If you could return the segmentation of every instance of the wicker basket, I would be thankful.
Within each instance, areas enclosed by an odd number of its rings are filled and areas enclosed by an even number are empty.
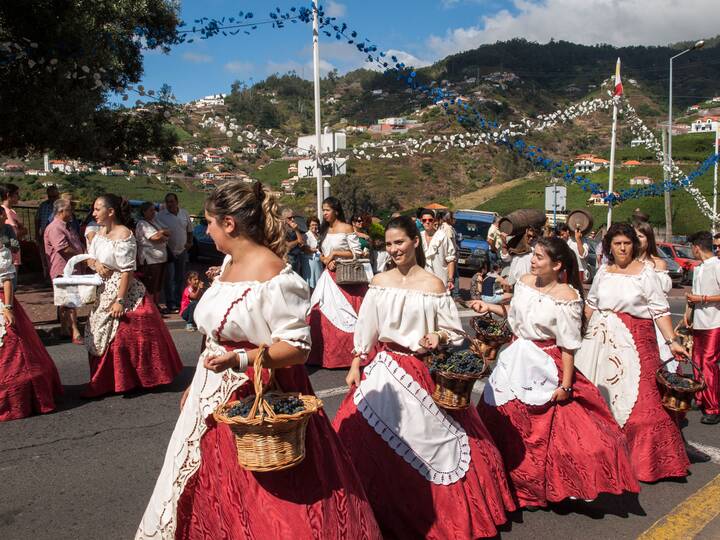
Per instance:
[[[661,388],[663,406],[670,411],[679,412],[685,412],[690,410],[693,397],[695,393],[703,390],[706,386],[704,378],[702,374],[694,363],[690,362],[700,376],[699,382],[688,376],[680,376],[684,379],[691,382],[688,388],[680,387],[669,382],[666,377],[668,373],[664,368],[666,364],[673,360],[664,361],[656,373],[656,378]]]
[[[471,349],[482,357],[487,363],[494,360],[500,347],[511,340],[513,336],[505,318],[501,324],[502,332],[498,335],[489,331],[490,325],[495,324],[495,320],[488,315],[473,318],[470,323],[476,334],[476,338],[468,338],[471,342]]]
[[[245,469],[258,472],[277,471],[295,466],[305,458],[305,434],[310,417],[323,406],[322,401],[314,396],[297,393],[283,393],[275,380],[274,370],[270,369],[270,379],[265,387],[262,382],[262,365],[268,347],[262,346],[254,362],[254,382],[255,394],[238,401],[229,402],[219,407],[213,415],[217,422],[227,424],[235,435],[238,463]],[[275,414],[269,401],[290,396],[296,397],[304,403],[305,409],[292,415],[282,414]],[[228,417],[225,413],[236,404],[252,402],[252,406],[247,417],[238,416]]]
[[[336,263],[336,283],[341,285],[364,284],[370,283],[365,270],[364,264],[370,261],[366,259],[339,259],[335,261]]]
[[[435,388],[432,395],[433,400],[441,407],[445,409],[456,410],[460,410],[468,408],[471,403],[471,395],[475,382],[489,374],[490,368],[487,358],[480,352],[480,348],[483,344],[476,339],[471,337],[464,333],[463,336],[470,341],[469,349],[484,360],[483,368],[481,372],[472,374],[458,374],[450,372],[440,371],[435,371],[431,374],[435,383]],[[443,351],[438,354],[431,356],[431,361],[438,357],[447,355],[448,351]]]

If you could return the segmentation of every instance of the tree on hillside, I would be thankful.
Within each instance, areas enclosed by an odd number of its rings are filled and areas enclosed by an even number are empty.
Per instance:
[[[154,150],[167,155],[175,140],[175,135],[166,129],[163,107],[153,106],[139,112],[109,105],[108,100],[116,93],[122,94],[139,81],[143,73],[142,48],[167,51],[177,38],[176,29],[179,24],[176,1],[169,0],[24,0],[23,2],[0,2],[0,153],[21,154],[38,151],[51,151],[56,154],[101,161],[120,161],[134,157],[139,153]],[[166,98],[172,93],[165,87],[162,96]]]

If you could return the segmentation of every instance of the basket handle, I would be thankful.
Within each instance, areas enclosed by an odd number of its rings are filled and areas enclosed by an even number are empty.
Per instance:
[[[699,376],[701,381],[705,384],[705,379],[703,374],[699,367],[693,362],[691,358],[688,358],[687,361],[694,369]],[[661,369],[663,368],[669,363],[673,361],[677,361],[676,357],[665,361],[661,363]]]
[[[258,409],[261,409],[261,416],[275,416],[274,412],[264,399],[264,394],[272,387],[276,387],[275,374],[273,368],[268,368],[269,374],[269,380],[267,385],[263,385],[262,376],[263,366],[269,347],[263,344],[259,346],[258,351],[253,362],[255,399],[247,418],[255,418]]]

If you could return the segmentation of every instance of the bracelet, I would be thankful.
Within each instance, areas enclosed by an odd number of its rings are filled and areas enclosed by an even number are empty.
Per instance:
[[[438,336],[440,345],[441,344],[445,344],[448,342],[449,338],[448,334],[446,332],[442,331],[433,331],[429,334],[434,334]]]
[[[247,370],[249,363],[249,358],[246,349],[235,349],[233,351],[238,358],[238,365],[234,370],[240,372],[244,372]]]
[[[558,387],[567,393],[571,393],[573,392],[573,388],[572,386],[568,387],[561,386]]]

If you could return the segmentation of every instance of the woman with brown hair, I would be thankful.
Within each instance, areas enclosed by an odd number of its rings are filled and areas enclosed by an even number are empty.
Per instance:
[[[674,340],[675,336],[671,322],[668,302],[654,268],[648,261],[637,260],[640,250],[640,243],[634,228],[628,224],[614,223],[603,238],[603,251],[610,263],[600,267],[595,277],[587,299],[585,311],[589,321],[585,340],[575,359],[577,368],[597,386],[608,402],[611,412],[627,437],[634,472],[638,481],[653,482],[666,478],[686,476],[689,463],[680,431],[675,421],[662,404],[655,377],[660,361],[654,326],[658,326],[672,354],[687,356],[685,349]]]
[[[582,344],[583,292],[576,255],[560,237],[546,237],[538,240],[533,250],[530,273],[517,280],[509,311],[503,306],[473,300],[470,304],[477,312],[508,316],[508,322],[516,338],[512,344],[500,352],[497,364],[485,387],[478,409],[503,456],[517,500],[522,507],[540,507],[570,498],[593,500],[601,493],[639,492],[639,488],[632,469],[625,439],[597,388],[574,368],[574,354]]]
[[[283,259],[286,251],[285,230],[275,199],[258,182],[253,186],[234,182],[218,187],[204,204],[209,236],[226,256],[219,275],[198,302],[194,316],[199,330],[206,336],[206,350],[201,354],[193,381],[182,397],[180,412],[153,495],[135,537],[139,539],[173,538],[182,539],[329,538],[378,539],[381,535],[352,464],[322,410],[312,416],[307,427],[305,460],[290,468],[269,472],[251,472],[239,466],[234,436],[226,424],[216,424],[211,415],[218,406],[234,399],[253,395],[253,365],[262,345],[268,346],[263,367],[274,369],[277,382],[285,392],[314,393],[304,365],[310,348],[310,329],[305,321],[310,295],[308,286]]]
[[[107,194],[96,198],[93,207],[93,215],[100,228],[89,248],[88,266],[96,271],[103,280],[85,330],[85,342],[89,355],[91,378],[82,397],[97,397],[105,394],[127,392],[136,388],[149,388],[171,383],[182,370],[183,366],[171,336],[154,302],[149,298],[142,283],[135,279],[137,248],[135,236],[127,226],[127,205],[119,196]]]

